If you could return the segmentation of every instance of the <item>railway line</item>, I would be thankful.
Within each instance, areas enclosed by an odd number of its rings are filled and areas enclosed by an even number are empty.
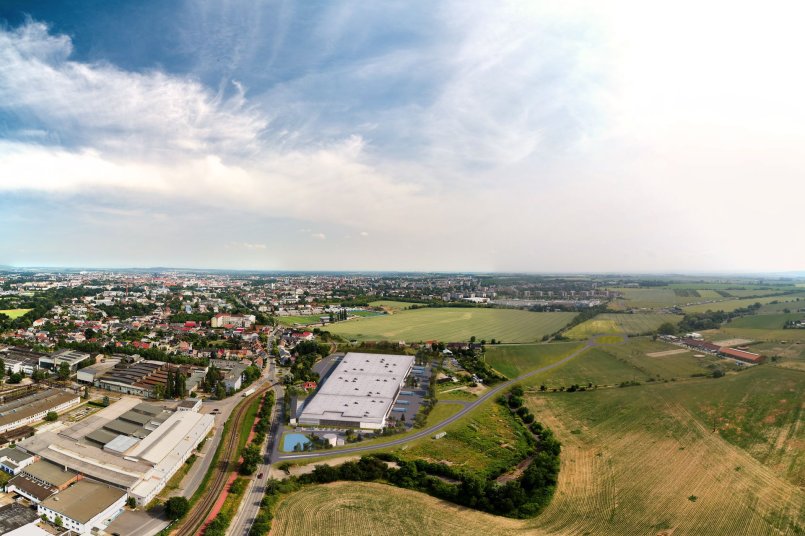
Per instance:
[[[201,533],[201,529],[215,503],[222,493],[230,475],[238,461],[235,457],[237,453],[238,441],[240,428],[248,408],[253,401],[266,393],[272,386],[270,382],[258,388],[255,392],[247,397],[238,405],[230,418],[231,423],[228,437],[222,438],[225,442],[223,446],[212,477],[202,495],[192,506],[189,512],[180,522],[177,528],[172,532],[172,536],[194,536]]]

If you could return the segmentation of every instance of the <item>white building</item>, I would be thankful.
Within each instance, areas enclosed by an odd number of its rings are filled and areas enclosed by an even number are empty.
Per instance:
[[[0,405],[0,433],[42,420],[50,412],[62,412],[80,403],[80,396],[72,393],[56,389],[47,389],[25,397]]]
[[[367,429],[382,429],[404,383],[405,379],[412,369],[414,361],[414,356],[398,355],[356,353],[350,352],[345,355],[313,397],[306,401],[298,420],[299,424],[356,427]]]
[[[4,448],[0,450],[0,470],[12,475],[17,475],[26,467],[32,464],[36,461],[36,457],[20,449],[12,448]]]
[[[198,412],[202,405],[202,400],[199,398],[189,398],[180,402],[177,407],[177,411],[192,412]]]
[[[51,522],[58,524],[57,518],[61,519],[61,526],[79,534],[88,534],[94,529],[102,530],[123,510],[127,498],[124,490],[115,487],[85,479],[77,482],[65,490],[50,497],[38,505],[37,509],[39,516],[44,515]]]

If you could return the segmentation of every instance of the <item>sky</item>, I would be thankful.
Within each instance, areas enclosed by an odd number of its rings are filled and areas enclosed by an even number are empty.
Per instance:
[[[401,270],[557,272],[779,272],[805,269],[805,105],[804,34],[798,27],[805,9],[795,2],[497,1],[323,1],[83,0],[1,1],[0,6],[0,264],[19,266],[142,267],[157,266],[269,270]]]

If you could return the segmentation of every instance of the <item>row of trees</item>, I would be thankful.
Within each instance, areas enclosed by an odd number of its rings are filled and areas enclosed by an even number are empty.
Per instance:
[[[260,408],[257,415],[259,420],[254,427],[255,435],[251,442],[244,448],[241,455],[242,459],[239,469],[239,473],[243,475],[249,475],[253,474],[260,463],[261,457],[260,453],[262,445],[265,441],[271,422],[271,414],[275,401],[275,396],[273,391],[269,391],[263,398]]]

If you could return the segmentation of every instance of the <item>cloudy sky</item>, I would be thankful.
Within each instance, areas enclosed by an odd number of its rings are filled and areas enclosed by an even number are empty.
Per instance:
[[[803,14],[795,2],[658,2],[310,1],[88,0],[68,6],[60,0],[32,2],[0,2],[0,264],[103,267],[156,266],[267,269],[578,271],[780,271],[805,269],[805,71],[801,67],[805,36],[799,27]]]

